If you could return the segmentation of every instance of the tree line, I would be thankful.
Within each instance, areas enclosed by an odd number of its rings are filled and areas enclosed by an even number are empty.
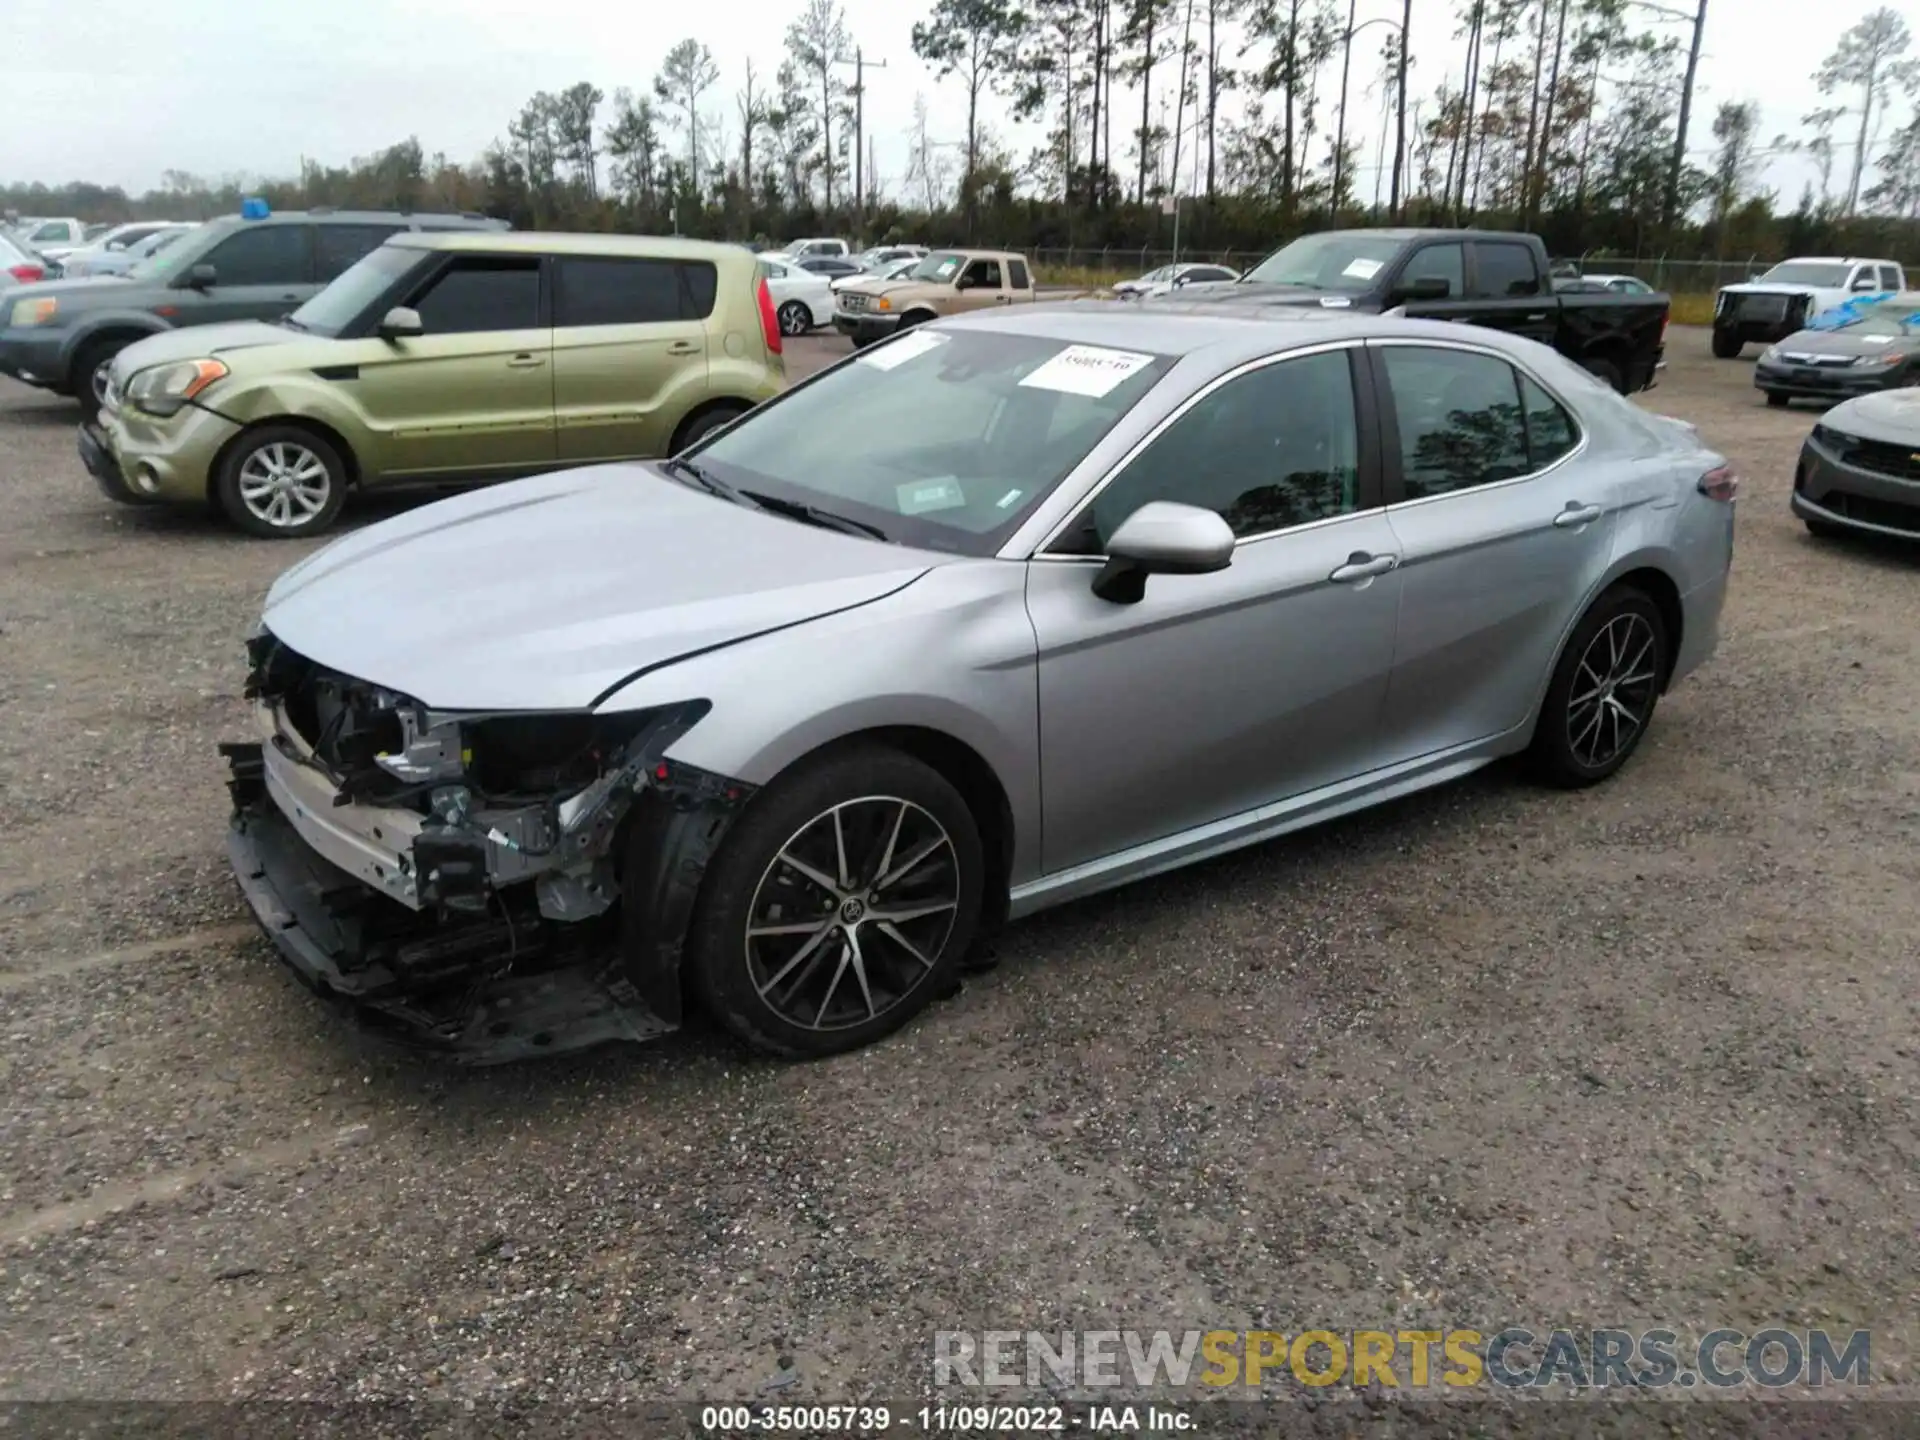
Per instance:
[[[867,62],[837,0],[806,0],[785,33],[785,59],[770,76],[746,63],[729,89],[709,48],[689,38],[673,46],[648,84],[605,92],[588,81],[530,97],[479,158],[455,159],[408,138],[374,155],[285,177],[164,175],[161,188],[136,197],[94,185],[0,187],[0,208],[102,219],[229,214],[248,193],[275,204],[483,211],[525,228],[584,228],[750,240],[823,233],[1047,250],[1166,247],[1169,197],[1179,197],[1183,243],[1197,250],[1257,250],[1335,223],[1488,224],[1538,230],[1555,253],[1740,259],[1828,249],[1899,254],[1920,232],[1920,68],[1905,21],[1879,8],[1845,32],[1814,74],[1822,102],[1790,132],[1764,138],[1754,101],[1721,99],[1703,126],[1692,110],[1707,0],[1462,0],[1356,24],[1357,0],[937,0],[911,33],[914,55],[965,103],[962,134],[934,136],[924,93],[916,96],[904,166],[884,176],[863,115]],[[1792,153],[1809,160],[1815,177],[1791,200],[1758,183],[1770,159]],[[1005,139],[1002,117],[1039,125],[1041,140],[1020,156]],[[1439,75],[1426,56],[1459,56]]]

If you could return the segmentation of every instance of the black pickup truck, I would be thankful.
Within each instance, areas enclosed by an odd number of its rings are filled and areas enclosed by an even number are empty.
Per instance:
[[[1183,286],[1145,303],[1155,308],[1192,303],[1300,304],[1374,312],[1395,311],[1411,317],[1461,322],[1508,331],[1547,344],[1625,394],[1652,388],[1662,365],[1670,301],[1665,294],[1642,295],[1556,291],[1546,251],[1538,236],[1507,231],[1396,229],[1332,230],[1301,237],[1269,256],[1236,281]]]

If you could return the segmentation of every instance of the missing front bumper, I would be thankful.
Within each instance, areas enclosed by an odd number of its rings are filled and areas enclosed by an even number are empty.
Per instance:
[[[354,1007],[373,1027],[403,1042],[467,1064],[489,1065],[589,1048],[612,1041],[650,1041],[677,1028],[649,1012],[620,981],[618,943],[561,948],[536,915],[514,920],[509,912],[455,925],[411,925],[381,910],[401,911],[392,901],[373,893],[312,851],[263,795],[234,814],[228,837],[228,852],[242,895],[282,960],[311,991]]]

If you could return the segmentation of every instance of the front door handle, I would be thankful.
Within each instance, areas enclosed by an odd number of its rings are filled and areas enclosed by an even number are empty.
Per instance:
[[[509,368],[536,368],[545,364],[545,357],[528,353],[521,353],[513,356],[507,363]]]
[[[1389,573],[1399,565],[1398,557],[1393,555],[1374,556],[1366,552],[1352,552],[1348,561],[1331,572],[1329,578],[1333,583],[1352,584],[1367,581]]]
[[[1535,323],[1544,321],[1548,318],[1545,312],[1525,314],[1524,321],[1531,323]]]
[[[1567,506],[1553,518],[1553,524],[1559,528],[1580,528],[1600,518],[1602,511],[1601,507],[1593,505],[1583,505],[1578,502],[1569,502]]]

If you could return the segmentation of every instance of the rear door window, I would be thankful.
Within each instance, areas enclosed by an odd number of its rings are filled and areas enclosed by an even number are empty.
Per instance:
[[[1382,351],[1398,427],[1405,500],[1418,500],[1514,478],[1530,473],[1527,430],[1523,419],[1516,372],[1506,362],[1491,355],[1448,349],[1393,345]],[[1542,416],[1542,450],[1552,448],[1551,419]]]
[[[321,224],[315,228],[315,263],[316,279],[323,284],[331,281],[404,227],[397,224],[342,224]]]
[[[560,328],[664,323],[703,319],[712,313],[718,280],[712,264],[664,260],[591,257],[563,257],[556,262],[557,280],[555,324]]]
[[[1881,289],[1892,291],[1900,289],[1900,274],[1896,267],[1889,265],[1881,265],[1878,270],[1878,283]]]
[[[1484,298],[1510,298],[1532,296],[1540,293],[1540,279],[1531,250],[1522,245],[1504,242],[1476,242],[1477,293]]]
[[[1024,290],[1030,288],[1030,281],[1028,271],[1024,261],[1017,259],[1008,261],[1009,279],[1009,288],[1016,290]]]

